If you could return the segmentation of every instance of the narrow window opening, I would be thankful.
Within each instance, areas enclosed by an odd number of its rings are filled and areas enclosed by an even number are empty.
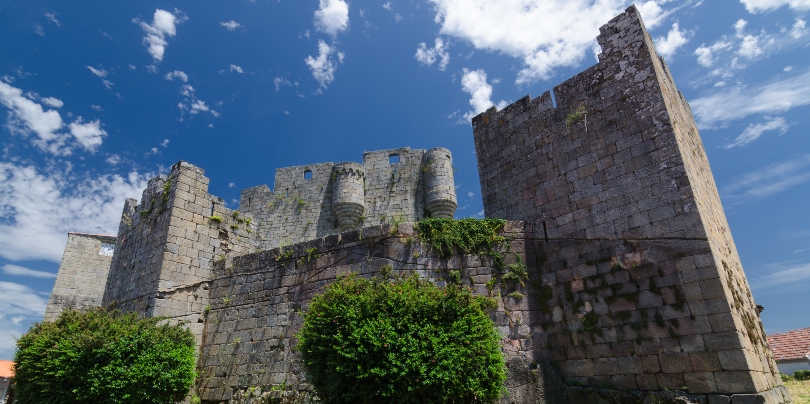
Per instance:
[[[305,180],[309,180],[312,179],[312,172],[311,170],[308,170],[304,171],[304,178]]]
[[[389,164],[395,164],[400,162],[400,156],[397,154],[393,154],[389,156]]]
[[[555,109],[557,108],[557,105],[555,97],[555,93],[553,89],[550,92],[552,104]]]
[[[289,189],[285,189],[285,197],[289,197]]]
[[[214,214],[215,205],[216,204],[212,203],[210,211],[210,215],[208,216],[213,216]]]

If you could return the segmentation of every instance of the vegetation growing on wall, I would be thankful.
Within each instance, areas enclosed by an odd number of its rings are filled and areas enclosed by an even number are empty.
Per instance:
[[[14,360],[16,364],[14,377],[16,400],[21,403],[154,403],[168,404],[183,400],[195,377],[194,366],[195,341],[191,332],[180,326],[159,325],[161,318],[139,318],[134,313],[124,314],[106,308],[94,308],[84,312],[66,310],[53,322],[37,323],[17,341],[17,349]]]
[[[490,402],[500,396],[505,378],[505,366],[499,343],[500,337],[484,309],[494,307],[493,299],[473,296],[469,290],[453,285],[441,288],[415,277],[390,281],[380,278],[369,280],[352,275],[329,285],[324,293],[315,297],[305,315],[298,345],[309,380],[322,400],[328,403],[357,403]]]
[[[454,247],[458,248],[464,254],[479,254],[492,256],[495,267],[500,269],[504,267],[502,254],[495,249],[508,239],[499,234],[505,224],[505,220],[492,218],[478,219],[469,218],[457,220],[438,218],[432,218],[417,222],[415,228],[420,238],[429,243],[440,252],[441,256],[445,258],[452,256]]]

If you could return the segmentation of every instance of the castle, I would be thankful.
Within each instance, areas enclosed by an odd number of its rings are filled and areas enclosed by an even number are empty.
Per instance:
[[[418,150],[400,149],[364,153],[363,163],[320,164],[278,169],[273,190],[264,185],[242,191],[240,211],[226,209],[221,199],[207,193],[208,181],[201,169],[181,161],[167,175],[152,179],[139,202],[127,199],[116,238],[71,232],[45,319],[52,319],[65,307],[116,303],[123,309],[187,322],[199,344],[197,393],[205,403],[248,403],[277,393],[272,389],[283,385],[288,394],[306,397],[309,388],[293,347],[309,300],[338,276],[352,272],[370,277],[389,264],[397,274],[415,274],[438,283],[458,282],[480,293],[498,297],[498,308],[489,313],[501,333],[508,370],[506,403],[649,402],[744,403],[790,403],[790,398],[781,381],[755,307],[690,108],[677,89],[633,6],[599,29],[600,62],[559,85],[537,98],[526,97],[499,111],[494,107],[472,119],[486,217],[507,219],[507,263],[526,263],[527,282],[503,279],[489,256],[458,252],[447,259],[414,236],[414,222],[429,217],[452,217],[456,207],[451,154],[445,149]],[[460,280],[447,274],[459,270]]]

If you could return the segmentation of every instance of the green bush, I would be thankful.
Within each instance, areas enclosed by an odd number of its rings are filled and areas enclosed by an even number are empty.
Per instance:
[[[194,370],[195,341],[191,332],[179,326],[157,325],[162,319],[154,318],[141,319],[134,314],[122,314],[111,309],[96,308],[81,312],[67,309],[56,321],[35,324],[28,332],[19,338],[15,355],[15,395],[17,403],[173,403],[184,398],[196,376]]]
[[[810,380],[810,370],[799,370],[795,371],[793,376],[795,379],[800,381],[805,380]]]
[[[472,295],[469,290],[455,285],[440,288],[415,276],[388,282],[378,278],[369,280],[352,275],[329,285],[323,294],[315,296],[305,317],[299,336],[299,345],[307,375],[319,396],[326,403],[459,403],[491,402],[500,396],[505,378],[505,365],[499,342],[501,337],[483,309],[494,307],[494,300]]]

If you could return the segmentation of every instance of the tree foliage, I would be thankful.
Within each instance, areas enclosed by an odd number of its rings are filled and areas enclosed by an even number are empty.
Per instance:
[[[440,288],[415,276],[391,281],[377,278],[370,280],[351,275],[328,286],[323,294],[315,296],[304,318],[298,348],[301,352],[308,377],[321,399],[327,403],[458,403],[491,402],[500,396],[505,378],[505,364],[500,348],[500,336],[484,309],[493,307],[494,300],[472,295],[469,290],[455,285]]]
[[[95,308],[85,311],[66,310],[56,321],[36,324],[18,340],[15,356],[15,396],[18,403],[171,403],[184,399],[196,375],[194,371],[195,340],[192,333],[181,326],[159,325],[160,318],[140,318],[134,313],[124,314],[106,308]]]

